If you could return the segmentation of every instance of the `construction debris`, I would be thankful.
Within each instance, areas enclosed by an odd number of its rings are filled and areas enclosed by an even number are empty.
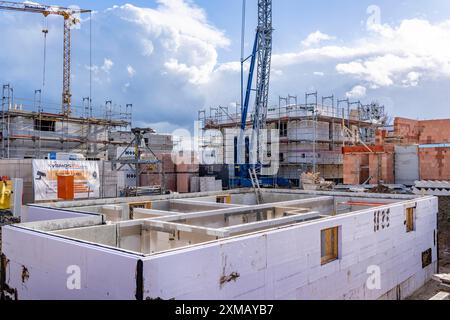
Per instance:
[[[450,182],[448,181],[417,181],[416,180],[415,185],[413,188],[413,193],[419,195],[424,195],[445,196],[450,196]]]
[[[301,176],[302,185],[304,190],[332,190],[335,184],[332,182],[326,181],[322,178],[320,173],[303,173]]]
[[[439,293],[430,299],[431,300],[437,300],[439,301],[450,300],[450,293],[443,292],[439,292]]]
[[[380,184],[379,185],[367,191],[370,193],[383,194],[391,194],[395,192],[390,188],[384,185]]]
[[[442,289],[448,292],[450,292],[450,274],[439,274],[432,276],[432,279],[439,282]]]

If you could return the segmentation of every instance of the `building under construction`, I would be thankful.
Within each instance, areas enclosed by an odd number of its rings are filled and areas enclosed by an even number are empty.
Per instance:
[[[280,168],[278,176],[287,181],[293,186],[298,186],[300,182],[300,176],[302,172],[320,172],[325,179],[343,183],[343,160],[342,147],[347,145],[360,144],[371,144],[375,142],[377,129],[385,124],[386,118],[384,107],[376,103],[364,105],[359,101],[352,102],[348,99],[342,100],[336,100],[334,96],[322,97],[319,104],[318,92],[305,94],[305,104],[298,103],[298,97],[291,96],[279,98],[279,106],[268,107],[265,128],[279,130],[280,144]],[[219,107],[199,112],[199,121],[204,130],[220,130],[223,134],[226,129],[239,129],[241,125],[242,112],[238,105],[234,111],[229,108]],[[224,145],[227,141],[217,141],[213,135],[204,135],[202,143],[203,150],[215,150],[219,153],[225,154]],[[232,165],[229,169],[231,180],[237,175]],[[254,117],[253,113],[247,123],[247,128],[251,128]]]
[[[35,91],[34,100],[28,99],[15,98],[13,88],[9,85],[4,85],[2,97],[0,145],[0,154],[2,158],[26,159],[31,158],[46,158],[50,152],[66,152],[82,154],[88,159],[96,159],[108,160],[108,152],[110,145],[124,146],[130,141],[110,141],[110,131],[125,130],[131,126],[131,106],[122,109],[108,101],[103,108],[99,108],[99,113],[95,114],[87,102],[85,107],[72,107],[72,114],[62,114],[50,105],[43,106],[40,96],[40,91]]]

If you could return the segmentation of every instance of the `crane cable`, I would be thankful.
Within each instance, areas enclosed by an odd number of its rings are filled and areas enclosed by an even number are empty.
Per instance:
[[[42,32],[44,35],[44,55],[43,60],[44,58],[43,65],[43,84],[42,82],[43,87],[45,87],[46,73],[46,67],[47,49],[47,35],[49,31],[48,28],[48,21],[45,17],[44,20],[44,29],[43,27]]]

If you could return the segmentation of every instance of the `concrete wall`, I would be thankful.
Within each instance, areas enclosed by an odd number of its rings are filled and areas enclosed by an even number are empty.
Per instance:
[[[413,145],[409,146],[395,146],[395,184],[403,184],[411,186],[415,184],[415,180],[416,181],[420,179],[419,153],[418,145]]]
[[[89,212],[84,212],[86,213],[71,211],[70,209],[64,210],[42,207],[34,205],[35,206],[24,206],[22,209],[21,218],[21,222],[24,223],[42,221],[53,220],[57,220],[81,217],[88,215],[96,215],[95,213]]]
[[[138,257],[118,251],[107,250],[99,246],[86,244],[75,246],[73,241],[68,241],[63,238],[33,232],[18,228],[3,228],[4,241],[2,245],[2,251],[5,256],[7,286],[10,290],[12,298],[16,298],[20,300],[44,300],[49,299],[53,300],[76,299],[135,299],[136,291],[136,273],[138,261]],[[69,266],[79,266],[81,290],[69,290],[67,284],[74,271]]]
[[[32,160],[30,159],[23,160],[13,159],[0,159],[0,176],[7,176],[12,179],[14,178],[23,179],[24,183],[23,194],[23,204],[34,203],[33,179],[32,166]]]
[[[414,233],[405,233],[405,203],[400,203],[275,230],[257,233],[144,257],[92,244],[69,240],[52,235],[30,231],[16,226],[4,227],[4,240],[2,249],[7,262],[5,278],[7,287],[21,299],[243,299],[391,299],[407,297],[424,284],[436,272],[437,256],[436,244],[437,212],[437,198],[429,197],[407,202],[417,207]],[[339,227],[339,259],[321,266],[321,230],[331,227]],[[68,277],[67,266],[78,265],[81,271],[81,290],[68,290],[66,285]],[[379,266],[381,289],[371,290],[366,285],[369,278],[368,267]],[[422,268],[422,253],[432,249],[432,264]],[[374,214],[383,212],[390,220],[380,218],[379,229],[375,227]]]
[[[417,202],[416,232],[406,233],[404,224],[405,210],[404,205],[393,205],[390,210],[390,226],[374,233],[374,212],[382,209],[369,210],[365,213],[344,215],[337,218],[275,231],[266,232],[179,251],[177,254],[169,253],[147,258],[144,262],[144,296],[149,298],[176,299],[354,299],[387,299],[406,298],[423,285],[436,272],[437,256],[434,234],[436,230],[437,198],[428,198]],[[341,231],[339,260],[322,266],[320,256],[320,230],[339,225]],[[379,266],[381,273],[381,288],[377,290],[369,290],[366,283],[369,278],[368,269],[372,266]],[[422,269],[422,252],[432,248],[432,265]],[[393,294],[399,286],[402,290],[400,298]]]

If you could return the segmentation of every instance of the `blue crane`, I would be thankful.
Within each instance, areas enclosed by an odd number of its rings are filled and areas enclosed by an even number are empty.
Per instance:
[[[245,145],[246,155],[250,149],[257,150],[254,146],[250,147],[250,143],[246,138],[244,142],[244,132],[247,127],[247,120],[249,111],[251,92],[255,91],[256,95],[255,99],[253,123],[253,134],[256,138],[252,139],[252,143],[259,143],[260,130],[266,128],[266,122],[268,105],[272,50],[272,36],[273,32],[272,21],[272,0],[258,0],[258,23],[252,53],[247,59],[240,61],[243,63],[250,59],[250,65],[245,97],[242,108],[241,125],[241,133],[239,139],[236,143],[240,145],[235,149],[240,150],[241,146]],[[262,164],[248,164],[248,156],[246,156],[243,164],[239,164],[239,177],[234,183],[236,187],[248,187],[252,185],[249,176],[249,169],[260,169]],[[262,185],[289,185],[289,181],[282,179],[277,179],[273,177],[258,177],[261,181]],[[257,67],[256,82],[255,88],[253,88],[253,82],[255,67]],[[239,161],[244,158],[238,157]]]

